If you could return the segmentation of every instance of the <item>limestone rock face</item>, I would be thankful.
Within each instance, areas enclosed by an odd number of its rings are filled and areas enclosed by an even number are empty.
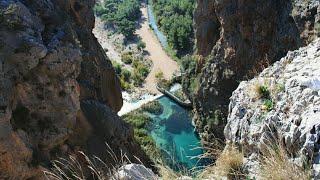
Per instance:
[[[188,79],[196,78],[198,83],[193,96],[195,115],[194,121],[204,141],[209,141],[214,138],[223,138],[223,129],[226,123],[226,119],[229,101],[229,98],[238,85],[240,81],[248,79],[261,72],[264,68],[283,57],[289,50],[293,50],[309,42],[318,35],[319,28],[319,19],[320,9],[319,1],[315,0],[308,0],[306,4],[301,0],[290,1],[280,0],[270,0],[266,1],[254,0],[221,0],[217,1],[203,0],[198,0],[198,4],[195,13],[195,21],[197,49],[197,53],[205,59],[197,62],[197,67],[201,67],[197,75],[189,74],[185,76]]]
[[[225,128],[224,132],[227,142],[240,146],[248,160],[246,164],[250,167],[255,168],[249,165],[257,161],[257,154],[263,152],[268,143],[282,143],[290,154],[294,157],[293,161],[301,165],[305,156],[313,165],[315,179],[319,179],[320,138],[320,39],[317,39],[308,46],[295,51],[290,52],[278,62],[266,69],[257,77],[249,81],[243,81],[233,93],[230,99],[228,122]],[[266,99],[262,97],[258,89],[262,86],[267,87],[269,95],[268,99],[272,101],[272,104],[266,104]]]
[[[85,151],[90,149],[94,149],[97,144],[87,140],[94,139],[102,143],[103,149],[105,149],[104,143],[109,140],[111,147],[118,149],[125,149],[133,155],[137,152],[137,156],[142,159],[139,153],[139,148],[133,141],[133,133],[131,128],[123,122],[115,113],[122,107],[121,91],[117,77],[108,58],[92,33],[92,29],[94,25],[94,15],[92,10],[95,0],[88,0],[8,0],[0,2],[0,179],[24,179],[42,177],[41,167],[48,167],[50,161],[57,156],[81,149]],[[103,114],[103,118],[97,119],[91,118],[95,116],[80,108],[80,103],[89,101],[93,103],[87,105],[93,108],[99,103],[106,108],[95,109],[94,113]],[[99,123],[104,123],[104,129],[95,129]],[[114,140],[118,135],[119,141]]]
[[[142,165],[138,164],[129,164],[121,167],[115,175],[115,179],[126,180],[139,180],[143,179],[150,180],[158,180],[159,178],[149,169]]]

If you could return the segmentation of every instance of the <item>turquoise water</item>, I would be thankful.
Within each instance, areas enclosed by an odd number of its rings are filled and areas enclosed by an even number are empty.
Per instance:
[[[154,14],[153,15],[152,5],[149,5],[148,3],[147,8],[148,10],[149,24],[153,29],[159,41],[163,48],[167,48],[168,46],[167,40],[165,36],[159,29],[156,22]]]
[[[205,160],[199,160],[198,156],[204,153],[201,147],[200,140],[197,135],[194,131],[194,128],[191,123],[191,119],[189,111],[188,111],[166,97],[162,97],[158,100],[164,108],[164,110],[162,114],[158,116],[156,115],[150,115],[153,120],[150,130],[151,135],[156,142],[161,151],[165,158],[165,163],[173,168],[173,169],[178,170],[186,169],[189,170],[193,168],[198,168],[205,164]]]

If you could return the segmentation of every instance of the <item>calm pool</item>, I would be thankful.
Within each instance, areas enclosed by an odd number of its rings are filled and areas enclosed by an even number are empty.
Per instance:
[[[159,116],[150,114],[153,120],[150,130],[151,135],[156,142],[158,147],[161,149],[162,153],[165,158],[165,163],[175,170],[189,170],[193,168],[198,168],[202,166],[207,163],[207,160],[201,160],[196,157],[200,155],[204,152],[201,147],[200,140],[197,135],[194,131],[194,127],[192,126],[190,112],[177,104],[168,98],[164,96],[158,99],[158,100],[164,108],[163,113]]]

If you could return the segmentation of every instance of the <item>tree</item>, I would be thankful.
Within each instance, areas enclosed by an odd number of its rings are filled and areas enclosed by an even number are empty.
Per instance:
[[[139,40],[137,46],[138,50],[140,50],[140,51],[146,48],[146,43],[141,40]]]
[[[139,19],[141,15],[140,8],[140,4],[139,0],[105,0],[101,3],[98,3],[94,8],[96,15],[101,17],[103,21],[107,23],[111,23],[115,26],[117,31],[121,33],[127,38],[131,38],[133,35],[135,31],[135,22]]]
[[[195,2],[194,0],[153,0],[153,4],[155,15],[157,19],[158,24],[167,37],[169,46],[177,51],[178,55],[181,55],[191,50],[192,46],[193,36],[193,13]]]

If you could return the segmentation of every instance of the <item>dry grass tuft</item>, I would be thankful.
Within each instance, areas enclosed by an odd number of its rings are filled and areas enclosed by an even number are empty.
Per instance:
[[[215,165],[207,167],[199,176],[200,179],[207,178],[212,179],[210,178],[215,178],[228,177],[228,179],[243,179],[244,175],[242,171],[243,168],[242,168],[244,156],[237,148],[231,145],[227,146],[218,156]]]
[[[158,163],[157,168],[159,172],[160,177],[165,180],[170,180],[179,179],[177,178],[182,177],[182,175],[174,171],[169,167],[165,165],[161,164],[159,164]]]
[[[130,162],[128,158],[125,154],[121,154],[119,159],[114,152],[107,143],[107,152],[112,159],[114,165],[111,166],[102,160],[98,157],[94,156],[91,158],[84,153],[80,151],[77,155],[71,155],[67,158],[60,158],[52,162],[53,168],[49,171],[44,171],[44,176],[45,174],[46,179],[51,180],[67,180],[65,179],[80,180],[92,179],[99,180],[115,180],[120,179],[116,175],[117,170],[122,166]]]
[[[278,144],[274,146],[267,146],[260,159],[260,163],[261,165],[259,175],[262,179],[282,180],[287,179],[294,180],[311,179],[311,173],[310,168],[307,168],[301,167],[290,161],[290,158],[284,147],[279,143],[280,144]]]

